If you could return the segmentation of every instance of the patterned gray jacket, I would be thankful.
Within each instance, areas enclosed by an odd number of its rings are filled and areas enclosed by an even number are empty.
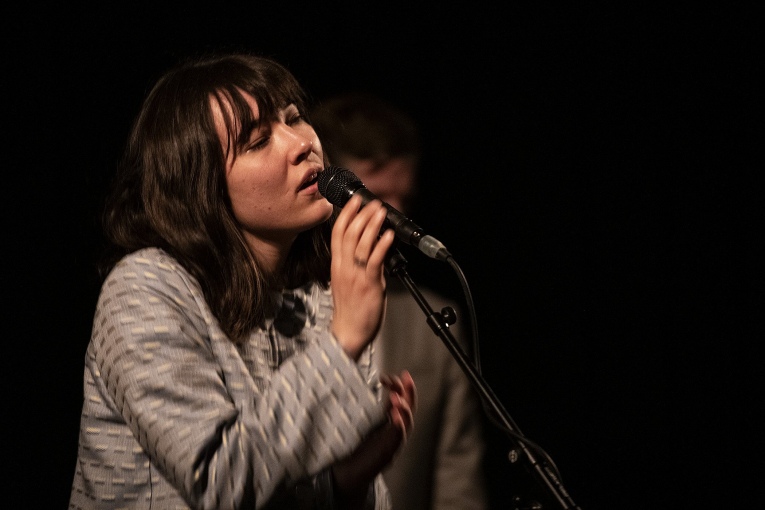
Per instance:
[[[244,344],[238,347],[225,336],[205,301],[196,279],[163,250],[148,248],[128,255],[112,270],[101,289],[85,359],[84,394],[77,461],[69,508],[301,508],[333,508],[327,467],[356,448],[364,436],[386,419],[380,396],[379,378],[372,365],[373,346],[369,346],[357,363],[346,355],[328,329],[332,313],[331,291],[311,285],[280,295],[276,315],[266,328],[255,330]],[[374,509],[389,509],[390,499],[380,474],[374,483]]]

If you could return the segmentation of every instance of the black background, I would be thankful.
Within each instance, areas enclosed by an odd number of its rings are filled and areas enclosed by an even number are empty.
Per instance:
[[[761,189],[758,185],[762,92],[756,79],[764,59],[756,50],[763,19],[755,3],[723,6],[689,3],[653,7],[597,2],[586,5],[504,5],[482,2],[427,7],[393,3],[263,6],[256,2],[185,3],[174,8],[104,3],[86,7],[21,5],[4,14],[4,151],[7,155],[2,218],[4,222],[5,420],[14,482],[5,491],[20,497],[18,507],[65,508],[74,471],[81,400],[82,367],[98,285],[93,267],[99,252],[98,211],[132,118],[154,79],[180,56],[214,49],[247,49],[276,58],[293,71],[315,101],[340,90],[371,89],[413,113],[423,129],[425,150],[420,204],[410,217],[449,247],[470,284],[479,324],[483,376],[525,435],[543,447],[557,465],[573,501],[586,510],[613,508],[751,508],[757,503],[763,456],[755,447],[762,393],[757,352],[762,339],[759,264]],[[510,445],[503,434],[488,424],[490,485],[495,509],[513,508],[512,495],[543,492],[504,459]],[[414,253],[407,255],[412,279],[459,297],[459,287],[450,268]]]

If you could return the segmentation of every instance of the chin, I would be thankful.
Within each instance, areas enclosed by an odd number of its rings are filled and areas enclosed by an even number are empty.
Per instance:
[[[329,202],[325,200],[321,200],[317,205],[317,219],[316,223],[317,225],[321,223],[330,219],[332,215],[334,207]]]

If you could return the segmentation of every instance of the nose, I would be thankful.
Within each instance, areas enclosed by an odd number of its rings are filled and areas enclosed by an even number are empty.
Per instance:
[[[299,163],[308,157],[314,148],[314,135],[313,130],[309,127],[308,129],[300,128],[296,129],[287,125],[282,125],[285,133],[287,137],[289,156],[291,163],[295,164]]]
[[[309,154],[313,151],[313,141],[310,139],[305,139],[301,142],[300,147],[301,149],[299,159],[302,160],[307,158]]]

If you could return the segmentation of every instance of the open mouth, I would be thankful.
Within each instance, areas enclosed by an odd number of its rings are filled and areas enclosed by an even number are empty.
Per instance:
[[[314,184],[318,181],[318,173],[314,172],[300,187],[300,190],[304,189]]]

